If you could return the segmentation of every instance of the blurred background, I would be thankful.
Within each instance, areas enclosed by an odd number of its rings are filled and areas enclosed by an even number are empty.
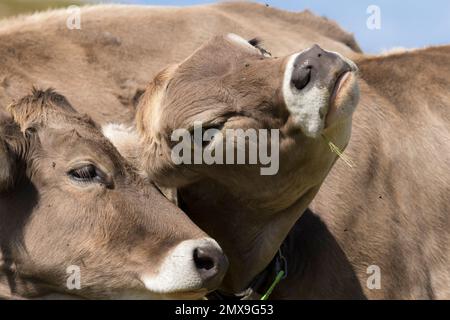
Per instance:
[[[69,6],[73,4],[79,4],[83,2],[89,2],[91,1],[86,1],[54,0],[0,0],[0,18],[17,15],[24,13],[32,13],[32,12],[45,10],[49,8],[53,8],[64,7]]]
[[[395,48],[418,48],[431,45],[450,44],[450,0],[444,0],[318,0],[265,0],[260,2],[271,6],[293,11],[308,9],[318,15],[325,16],[337,22],[347,31],[355,34],[356,39],[364,51],[368,53],[378,53]],[[85,3],[94,3],[100,1],[69,0],[0,0],[0,18],[8,16],[60,7]],[[122,1],[101,1],[102,3],[109,2],[132,4],[171,5],[183,6],[215,2],[212,0],[124,0]],[[379,28],[367,27],[367,20],[373,18],[376,13],[379,18]],[[368,12],[368,8],[375,5],[379,10],[379,16],[373,9]]]

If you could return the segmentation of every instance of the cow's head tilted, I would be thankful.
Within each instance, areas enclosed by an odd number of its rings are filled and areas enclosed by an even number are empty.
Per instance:
[[[358,90],[355,73],[357,69],[354,63],[336,53],[326,51],[317,46],[283,58],[272,57],[255,41],[247,41],[236,35],[230,34],[213,38],[180,64],[170,66],[155,77],[142,98],[137,115],[137,125],[143,145],[138,154],[133,155],[141,161],[151,177],[163,185],[180,187],[206,177],[211,177],[229,185],[231,189],[240,194],[247,193],[249,198],[259,202],[261,196],[267,198],[266,193],[273,188],[272,184],[282,179],[284,185],[282,198],[292,198],[291,193],[301,193],[322,181],[336,157],[330,151],[324,136],[343,149],[348,142],[352,115],[358,100]],[[279,129],[279,156],[280,168],[267,184],[260,185],[259,192],[255,192],[253,184],[242,183],[243,179],[268,179],[260,171],[261,164],[254,166],[234,166],[199,163],[175,164],[173,160],[174,133],[178,128],[193,132],[195,122],[201,123],[203,130],[216,129],[202,145],[204,149],[224,142],[227,129]],[[121,138],[117,133],[110,135],[121,150],[129,147],[129,140]],[[291,184],[286,184],[286,174],[291,176]],[[221,132],[220,139],[216,139],[217,130]],[[127,149],[124,154],[132,154]]]
[[[199,298],[220,284],[227,266],[227,261],[218,245],[191,222],[184,213],[163,197],[153,184],[141,177],[102,134],[97,125],[89,117],[78,114],[64,97],[49,90],[35,92],[10,106],[11,116],[0,113],[0,294],[9,294],[26,298],[33,298],[56,294],[69,295],[84,298]]]
[[[358,102],[359,91],[356,78],[357,68],[355,64],[337,53],[326,51],[317,46],[280,58],[273,57],[254,40],[248,41],[234,34],[213,38],[180,63],[166,68],[153,79],[141,100],[136,117],[137,133],[109,125],[105,131],[123,153],[138,163],[161,185],[179,188],[183,206],[195,221],[222,244],[230,260],[230,269],[236,277],[233,281],[236,289],[250,279],[238,277],[248,271],[254,275],[271,260],[276,249],[290,228],[314,197],[337,157],[330,149],[330,140],[342,151],[347,146],[350,136],[352,114]],[[188,162],[173,157],[179,153],[179,142],[184,140],[185,133],[190,133],[194,143],[188,143],[191,148],[183,149],[183,155],[189,153]],[[212,152],[215,161],[223,150],[221,162],[195,158],[199,145],[204,155]],[[241,262],[244,258],[259,262],[243,271]],[[200,135],[204,137],[199,143],[194,135],[201,123]],[[241,164],[237,160],[240,149],[245,149]],[[271,160],[277,164],[266,161],[269,155],[276,155]],[[207,209],[214,208],[214,217]],[[132,141],[138,141],[137,146],[131,146]],[[273,239],[268,242],[254,239]]]

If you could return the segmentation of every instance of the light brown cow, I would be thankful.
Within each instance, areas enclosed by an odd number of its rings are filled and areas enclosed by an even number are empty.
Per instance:
[[[230,271],[224,283],[226,289],[238,292],[269,264],[292,226],[314,197],[336,158],[321,135],[325,135],[342,149],[347,145],[350,135],[351,115],[357,103],[358,95],[354,64],[337,54],[325,51],[318,46],[278,59],[267,57],[256,47],[237,35],[229,34],[213,38],[186,60],[163,71],[153,80],[143,97],[136,118],[140,141],[135,141],[136,151],[131,157],[138,157],[145,171],[162,186],[180,188],[179,193],[184,207],[200,226],[205,226],[214,237],[221,241],[230,260]],[[262,177],[260,166],[187,164],[175,165],[172,159],[172,132],[178,129],[191,130],[194,121],[199,121],[206,127],[220,131],[247,128],[279,129],[279,171]],[[118,135],[108,128],[107,135],[127,157],[131,139],[122,140],[123,132]],[[206,147],[214,148],[223,141],[216,137]],[[214,219],[208,211],[207,207],[214,207]],[[236,230],[237,225],[243,226]]]
[[[345,148],[350,138],[351,116],[358,100],[359,93],[355,74],[357,70],[353,62],[335,53],[325,51],[318,46],[279,59],[266,56],[255,42],[250,43],[233,33],[213,38],[178,65],[171,66],[157,75],[142,98],[136,117],[138,134],[141,138],[135,141],[135,151],[130,155],[130,143],[135,133],[123,140],[126,131],[106,129],[106,134],[127,157],[136,159],[150,176],[162,186],[178,188],[179,202],[198,225],[205,227],[223,246],[230,260],[230,271],[224,281],[223,288],[230,292],[241,292],[261,272],[269,265],[289,231],[310,203],[337,157],[329,148],[327,140],[331,140],[341,149]],[[173,132],[181,128],[191,131],[194,121],[200,121],[204,127],[213,128],[220,132],[236,129],[279,129],[279,170],[270,175],[261,175],[261,166],[233,165],[175,164],[173,160]],[[212,148],[224,142],[217,136],[203,148]],[[215,210],[212,218],[208,207]]]
[[[226,271],[227,261],[217,243],[208,237],[189,220],[186,215],[172,204],[150,183],[137,174],[135,169],[123,159],[90,118],[77,113],[64,97],[50,90],[44,91],[35,90],[32,94],[21,99],[10,107],[12,118],[2,113],[0,123],[0,298],[35,298],[72,296],[76,298],[199,298],[219,285]]]
[[[160,184],[177,187],[180,204],[197,224],[206,230],[222,244],[230,258],[231,267],[222,287],[229,292],[239,292],[256,280],[266,282],[274,279],[270,263],[280,247],[288,263],[289,280],[282,283],[274,293],[273,298],[394,298],[413,299],[450,297],[450,231],[449,200],[450,170],[449,116],[446,112],[450,99],[450,47],[432,48],[377,58],[360,58],[362,103],[355,117],[355,129],[348,153],[355,164],[351,166],[340,160],[306,214],[296,222],[312,199],[335,159],[335,155],[328,150],[326,140],[334,141],[342,150],[349,140],[350,116],[356,102],[356,87],[350,78],[336,78],[336,62],[329,62],[330,54],[317,46],[284,59],[258,58],[242,40],[230,35],[216,38],[199,49],[192,56],[158,75],[145,93],[137,113],[137,128],[141,138],[136,147],[147,171]],[[196,166],[174,165],[171,152],[170,132],[181,127],[189,128],[196,119],[222,130],[229,128],[280,128],[280,170],[274,177],[261,176],[255,166]],[[322,101],[326,101],[323,124],[316,125],[310,119],[321,119]],[[305,67],[313,72],[311,77],[303,71]],[[330,87],[324,79],[334,79]],[[326,88],[317,94],[316,86]],[[323,139],[314,129],[328,137]]]
[[[223,245],[231,260],[231,268],[222,288],[234,292],[242,290],[269,264],[287,233],[314,195],[334,158],[324,142],[308,129],[317,128],[343,149],[349,137],[338,134],[350,126],[342,120],[350,115],[355,95],[351,85],[343,89],[336,100],[345,102],[338,109],[347,111],[334,133],[312,125],[308,116],[297,117],[305,123],[296,122],[298,109],[307,110],[311,107],[320,116],[320,99],[308,91],[293,102],[289,91],[285,91],[284,81],[288,78],[299,91],[296,73],[285,59],[251,58],[251,50],[246,51],[245,42],[234,35],[213,39],[180,64],[170,67],[155,78],[143,98],[137,114],[137,128],[142,138],[138,147],[146,169],[157,182],[179,188],[180,203],[198,225],[206,229]],[[341,162],[308,212],[294,227],[281,251],[289,262],[290,280],[281,285],[274,294],[274,298],[449,298],[450,276],[448,267],[450,252],[448,187],[450,183],[449,174],[448,115],[444,112],[449,100],[450,70],[442,68],[450,63],[449,46],[396,55],[358,60],[362,67],[363,109],[359,114],[356,135],[349,153],[356,163],[353,169]],[[275,177],[262,177],[248,167],[210,166],[175,166],[170,158],[171,145],[169,138],[172,131],[179,128],[191,128],[195,119],[222,131],[229,128],[281,128],[280,171]],[[297,65],[308,64],[314,71],[324,64],[327,69],[326,53],[315,47],[305,52]],[[333,99],[328,114],[327,119],[334,118]],[[315,66],[312,56],[322,55]],[[331,92],[325,91],[324,98],[328,102]],[[324,121],[330,130],[335,122]],[[312,212],[316,212],[323,221],[317,220]],[[216,213],[213,219],[209,214],[212,209]],[[438,162],[432,167],[428,166],[433,160]],[[409,65],[421,65],[416,70]],[[279,100],[280,91],[284,101]]]

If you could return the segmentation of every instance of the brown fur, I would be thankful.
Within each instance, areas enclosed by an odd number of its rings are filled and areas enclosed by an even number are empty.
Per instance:
[[[448,48],[444,47],[382,57],[362,58],[359,62],[362,72],[361,88],[362,102],[355,116],[353,136],[347,152],[357,165],[353,170],[339,160],[310,208],[295,225],[288,239],[290,276],[274,293],[274,298],[448,298],[448,247],[448,202],[444,199],[448,191],[448,112]],[[5,104],[35,83],[45,82],[63,91],[83,110],[101,122],[131,120],[133,102],[149,80],[168,65],[181,62],[204,42],[217,34],[236,33],[248,39],[258,36],[264,39],[264,46],[275,56],[282,56],[318,43],[326,49],[338,51],[352,58],[358,56],[359,49],[352,37],[341,30],[334,23],[307,13],[290,13],[254,4],[228,3],[216,5],[179,8],[94,7],[83,9],[83,32],[65,30],[65,13],[61,11],[41,15],[39,19],[26,18],[5,22],[1,28],[0,98]],[[193,203],[204,207],[206,230],[224,239],[226,249],[244,257],[240,262],[245,268],[252,259],[245,257],[254,243],[269,242],[275,247],[283,240],[285,233],[272,230],[273,238],[254,237],[247,247],[240,231],[257,234],[265,222],[244,210],[237,199],[224,192],[224,186],[207,179],[208,184],[199,185],[198,192],[190,195]],[[378,264],[382,269],[382,290],[368,290],[366,286],[366,269],[369,264]],[[254,186],[262,185],[241,174],[232,184],[248,188],[247,195],[258,192]],[[272,188],[288,190],[293,182],[281,179]],[[265,201],[277,203],[278,198],[265,193]],[[260,261],[262,266],[271,257],[262,251]],[[31,59],[23,53],[31,49],[35,54]],[[283,205],[292,199],[283,199]],[[292,224],[288,220],[285,230]]]
[[[293,299],[298,298],[395,298],[412,299],[448,297],[449,277],[447,267],[450,255],[448,229],[448,160],[448,117],[444,111],[448,100],[449,84],[447,67],[450,57],[448,46],[376,58],[360,58],[362,98],[361,110],[356,113],[354,135],[348,154],[357,165],[352,169],[342,162],[334,169],[308,211],[295,225],[288,237],[287,253],[290,278],[275,291],[273,298]],[[307,173],[328,173],[318,162],[333,159],[319,141],[314,141],[307,147],[301,145],[306,139],[300,135],[292,148],[281,148],[281,170],[276,177],[265,178],[254,175],[242,168],[193,167],[188,175],[180,168],[146,168],[160,182],[176,185],[184,178],[179,191],[182,206],[199,225],[220,241],[230,258],[231,264],[230,272],[224,283],[224,289],[238,291],[267,264],[294,221],[313,198],[323,178],[313,175],[308,183]],[[204,85],[199,81],[206,71],[218,76],[224,70],[215,72],[224,62],[237,56],[237,62],[247,62],[238,52],[221,43],[223,57],[214,49],[217,39],[195,52],[193,57],[183,62],[170,81],[172,87],[167,89],[158,110],[159,131],[145,130],[144,137],[167,136],[169,128],[188,127],[193,119],[213,122],[230,121],[230,127],[246,128],[251,126],[269,128],[279,126],[283,117],[260,107],[265,95],[274,89],[259,82],[260,95],[252,96],[254,82],[262,74],[276,75],[257,68],[258,72],[243,75],[239,67],[232,67],[234,79],[246,78],[246,83],[235,82],[241,91],[231,93],[231,101],[218,106],[208,103],[218,90],[226,88],[226,82],[216,85],[212,75]],[[367,268],[374,264],[381,268],[381,289],[369,289],[366,284],[368,277]],[[235,106],[234,100],[243,105],[251,120],[248,124],[242,119],[231,121],[230,105]],[[156,160],[166,147],[162,146],[150,153],[149,159]],[[304,162],[298,161],[296,150],[303,150],[307,156]],[[309,190],[296,189],[306,185],[318,186]],[[432,168],[428,166],[435,159],[441,159]],[[148,117],[137,121],[152,122]],[[290,138],[288,129],[282,136]],[[211,210],[215,212],[214,218],[209,217]],[[147,108],[145,99],[140,107]],[[248,93],[242,98],[238,92]],[[162,163],[171,163],[167,158]]]
[[[212,236],[222,242],[230,260],[230,272],[224,283],[224,287],[235,292],[239,291],[270,262],[286,234],[312,199],[336,158],[335,154],[331,153],[325,140],[314,140],[304,136],[289,115],[281,91],[287,57],[277,58],[264,57],[258,49],[246,44],[237,43],[226,36],[217,36],[207,42],[169,72],[163,72],[151,83],[138,108],[136,120],[142,141],[137,147],[141,156],[142,166],[156,183],[169,187],[178,187],[182,206],[198,225],[207,228]],[[174,165],[171,159],[172,143],[170,137],[173,130],[183,128],[190,130],[194,121],[202,121],[204,127],[219,127],[222,132],[229,129],[263,128],[280,130],[280,172],[274,176],[260,176],[259,166],[187,165]],[[344,148],[348,140],[348,135],[351,119],[328,128],[324,131],[340,148]],[[236,224],[246,227],[236,232]],[[211,220],[210,211],[215,212],[215,218]],[[252,181],[257,183],[241,183],[245,181]],[[241,261],[249,261],[244,266]],[[228,238],[233,233],[233,240]]]
[[[352,36],[344,32],[333,22],[315,16],[308,12],[292,13],[252,3],[220,3],[212,5],[179,8],[114,5],[88,6],[82,9],[81,30],[70,30],[66,28],[66,20],[70,13],[62,9],[19,18],[10,19],[0,22],[0,104],[5,106],[28,93],[31,86],[52,87],[65,95],[83,113],[88,113],[96,122],[103,123],[107,121],[132,122],[137,101],[150,80],[162,69],[170,64],[182,61],[203,43],[215,35],[234,32],[249,39],[258,36],[264,39],[264,46],[275,48],[271,54],[283,56],[296,50],[308,47],[315,43],[326,44],[328,48],[348,55],[359,50]],[[282,39],[278,36],[282,33],[287,35]]]

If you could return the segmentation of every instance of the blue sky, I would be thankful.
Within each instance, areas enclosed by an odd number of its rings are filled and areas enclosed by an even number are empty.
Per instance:
[[[372,53],[378,53],[386,49],[397,47],[416,48],[431,45],[450,44],[450,0],[444,0],[284,0],[266,0],[257,2],[267,3],[272,6],[293,11],[299,11],[307,8],[319,15],[325,16],[338,22],[344,29],[355,34],[357,41],[365,52]],[[208,1],[202,0],[120,0],[115,2],[160,5],[189,5],[214,2],[213,0]],[[366,23],[370,15],[366,11],[371,4],[380,7],[381,19],[381,29],[370,30]]]

